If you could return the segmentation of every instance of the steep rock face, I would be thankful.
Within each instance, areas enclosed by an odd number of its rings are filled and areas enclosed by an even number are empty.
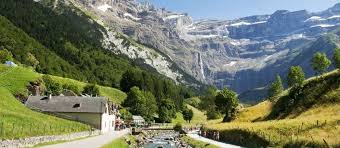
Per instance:
[[[315,13],[308,12],[304,10],[292,12],[284,10],[280,10],[270,15],[260,15],[247,17],[234,20],[201,20],[193,21],[189,15],[185,14],[170,12],[165,9],[158,9],[147,3],[140,3],[130,0],[69,0],[90,13],[100,22],[108,28],[129,36],[137,41],[161,52],[163,57],[168,57],[168,60],[173,61],[188,74],[205,83],[211,84],[221,87],[228,86],[240,93],[267,85],[271,81],[273,80],[276,74],[284,75],[291,65],[301,65],[305,68],[308,75],[313,74],[307,62],[311,56],[308,51],[313,44],[326,33],[336,30],[340,25],[340,4],[321,12]],[[149,53],[145,53],[141,58],[146,58]],[[325,51],[321,46],[317,51]],[[334,44],[328,48],[338,46]],[[298,58],[305,60],[296,60]]]

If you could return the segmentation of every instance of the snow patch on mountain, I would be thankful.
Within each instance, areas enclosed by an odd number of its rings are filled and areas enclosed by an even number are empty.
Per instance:
[[[313,16],[309,18],[304,21],[305,22],[309,22],[318,21],[322,21],[327,20],[319,16]]]
[[[225,66],[229,66],[230,67],[235,65],[236,63],[237,65],[237,61],[231,61],[230,63],[226,64],[225,65]]]
[[[107,4],[103,4],[105,5],[98,6],[97,8],[102,11],[105,12],[110,8],[111,8],[113,7]]]
[[[165,21],[168,20],[175,19],[185,16],[185,15],[180,14],[176,14],[174,15],[170,15],[162,19]]]
[[[124,17],[129,18],[135,21],[138,21],[142,19],[140,18],[138,18],[129,13],[124,13]]]
[[[340,18],[340,15],[333,15],[333,16],[326,18],[329,19],[333,19]]]
[[[260,22],[255,22],[251,23],[247,22],[240,22],[228,25],[226,25],[226,27],[231,26],[241,26],[245,25],[245,26],[249,25],[262,24],[268,22],[266,21],[258,21]]]
[[[326,28],[330,27],[334,27],[336,25],[328,24],[319,24],[317,25],[311,26],[311,28],[317,27]]]

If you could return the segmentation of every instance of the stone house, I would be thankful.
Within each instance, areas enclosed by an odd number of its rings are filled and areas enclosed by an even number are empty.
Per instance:
[[[139,116],[137,116],[133,115],[132,118],[132,123],[136,126],[141,126],[145,125],[145,121],[143,117]]]
[[[104,97],[90,97],[68,96],[29,96],[29,97],[25,104],[28,107],[34,110],[38,110],[47,113],[53,114],[59,117],[71,120],[78,121],[83,123],[88,124],[97,129],[100,129],[102,133],[104,133],[115,130],[115,125],[116,115],[118,111],[113,103],[108,101],[108,99]]]

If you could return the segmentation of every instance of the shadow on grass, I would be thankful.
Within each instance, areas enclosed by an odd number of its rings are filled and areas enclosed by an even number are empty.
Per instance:
[[[296,117],[310,108],[317,104],[327,103],[331,103],[340,102],[340,100],[335,98],[330,97],[326,97],[325,94],[334,90],[338,89],[340,85],[340,72],[336,72],[326,76],[318,77],[309,81],[301,87],[295,87],[291,89],[288,95],[280,97],[273,107],[272,112],[263,120],[283,119],[290,115],[291,116]]]

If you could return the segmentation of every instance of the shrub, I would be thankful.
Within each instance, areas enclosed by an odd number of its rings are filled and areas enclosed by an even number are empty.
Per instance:
[[[64,84],[63,87],[63,89],[66,89],[71,91],[78,95],[81,95],[81,91],[80,91],[79,87],[73,84]]]
[[[58,83],[54,81],[53,80],[50,76],[46,75],[43,76],[43,81],[45,85],[47,93],[49,94],[56,95],[54,96],[60,95],[62,91],[62,87],[61,84]]]
[[[178,132],[182,133],[183,132],[182,128],[182,124],[178,123],[174,126],[174,128],[173,129]]]
[[[97,86],[94,84],[89,84],[85,86],[83,92],[81,93],[86,94],[88,94],[94,96],[98,96],[99,94],[99,90],[98,86]]]

